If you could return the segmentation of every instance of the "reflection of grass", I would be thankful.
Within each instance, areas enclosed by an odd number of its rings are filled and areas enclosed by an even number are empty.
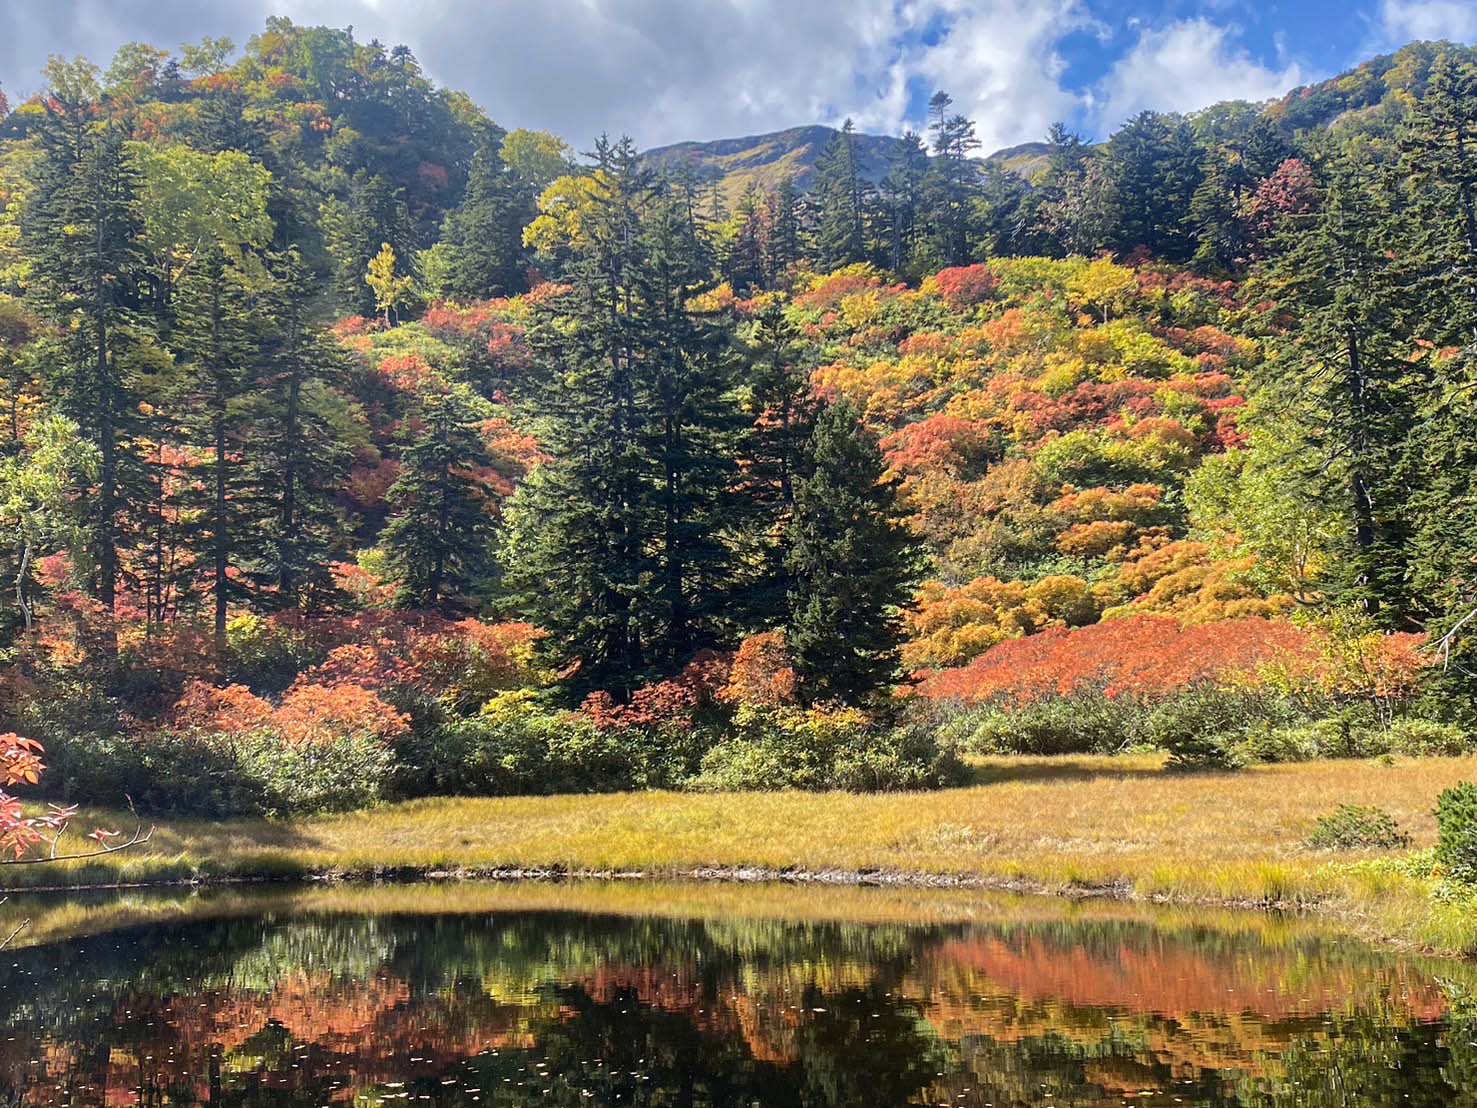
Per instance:
[[[1446,951],[1477,952],[1477,913],[1431,901],[1428,880],[1385,869],[1351,869],[1339,858],[1301,846],[1316,819],[1341,803],[1377,804],[1395,817],[1422,849],[1434,840],[1433,802],[1440,789],[1477,775],[1477,758],[1330,763],[1259,768],[1236,774],[1168,775],[1154,757],[987,759],[977,766],[979,785],[936,793],[869,796],[793,794],[702,795],[651,793],[533,798],[422,800],[343,817],[275,823],[168,823],[146,849],[62,869],[42,866],[5,870],[11,884],[96,883],[231,876],[363,875],[390,870],[478,869],[505,866],[677,873],[711,865],[813,870],[878,870],[968,877],[1044,891],[1102,891],[1182,903],[1273,904],[1323,909],[1363,933]],[[834,896],[811,892],[813,902]]]

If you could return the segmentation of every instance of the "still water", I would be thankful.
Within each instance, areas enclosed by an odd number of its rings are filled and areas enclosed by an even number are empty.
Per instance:
[[[398,888],[6,905],[5,913],[30,913],[29,944],[0,953],[0,1105],[744,1105],[1057,1105],[1477,1105],[1477,967],[1389,955],[1290,921],[924,892],[579,886]]]

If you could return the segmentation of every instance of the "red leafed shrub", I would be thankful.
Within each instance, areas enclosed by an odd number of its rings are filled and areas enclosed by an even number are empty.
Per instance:
[[[967,666],[933,673],[921,684],[921,695],[936,700],[1027,702],[1101,688],[1109,696],[1153,698],[1170,695],[1196,683],[1255,679],[1262,668],[1274,664],[1291,673],[1307,673],[1317,668],[1322,654],[1314,635],[1287,622],[1252,618],[1186,626],[1165,617],[1137,617],[1112,620],[1076,630],[1055,628],[995,645]]]
[[[999,282],[986,263],[966,266],[943,269],[926,280],[923,287],[924,291],[936,294],[951,308],[957,310],[976,305],[991,298]]]
[[[715,651],[704,651],[691,661],[677,677],[641,687],[633,693],[628,703],[619,705],[609,693],[603,691],[590,694],[581,705],[581,711],[601,730],[637,729],[668,726],[686,729],[691,727],[699,710],[713,704],[729,683],[731,661],[729,656]]]
[[[946,472],[957,477],[981,470],[994,451],[993,435],[986,423],[943,414],[937,414],[905,427],[882,440],[881,446],[892,469],[903,474]]]
[[[284,738],[297,743],[325,742],[345,738],[372,738],[387,743],[409,732],[409,720],[373,692],[359,685],[345,684],[326,686],[300,681],[289,690],[272,716],[271,724]]]
[[[750,635],[740,645],[733,659],[727,686],[722,690],[720,697],[723,701],[765,708],[775,708],[794,704],[796,696],[796,675],[782,629]]]
[[[267,726],[272,716],[272,705],[242,685],[214,686],[205,681],[196,679],[188,682],[171,715],[174,725],[183,729],[225,733],[240,733]]]
[[[18,859],[24,857],[32,847],[50,840],[61,833],[75,810],[52,807],[43,815],[27,816],[20,801],[4,790],[19,784],[36,785],[44,768],[41,758],[42,746],[35,741],[12,732],[0,734],[0,853],[7,853]]]

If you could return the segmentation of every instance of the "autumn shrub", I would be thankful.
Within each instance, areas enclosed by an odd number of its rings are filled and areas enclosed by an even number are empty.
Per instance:
[[[695,768],[705,739],[689,730],[670,728],[602,727],[586,713],[549,709],[530,692],[518,691],[496,695],[477,717],[450,720],[441,730],[434,744],[432,774],[435,792],[469,795],[506,795],[602,792],[675,785]]]
[[[1453,724],[1417,718],[1400,718],[1391,723],[1387,732],[1390,752],[1414,756],[1457,756],[1472,752],[1473,736],[1461,727]]]
[[[168,729],[140,735],[86,735],[60,740],[48,750],[53,771],[46,792],[70,802],[116,807],[128,797],[144,815],[166,814],[215,818],[300,815],[353,810],[379,802],[394,771],[394,752],[379,740],[343,735],[315,743],[294,742],[265,727],[231,734],[214,734]]]
[[[1311,848],[1327,850],[1396,849],[1410,846],[1411,838],[1390,814],[1377,807],[1348,804],[1342,804],[1333,812],[1319,818],[1305,843]]]
[[[1441,792],[1435,814],[1438,827],[1437,859],[1451,880],[1466,885],[1477,885],[1477,783],[1464,783]]]
[[[1198,684],[1161,703],[1149,714],[1145,726],[1145,739],[1169,754],[1168,768],[1182,770],[1234,768],[1243,763],[1241,746],[1255,729],[1291,725],[1298,723],[1302,715],[1293,704],[1273,694],[1254,689]]]
[[[857,709],[788,709],[766,710],[744,707],[735,714],[732,733],[717,744],[702,758],[701,772],[688,783],[691,788],[708,791],[803,789],[808,790],[889,791],[940,787],[961,782],[964,768],[953,748],[940,742],[936,728],[912,724],[884,727]]]
[[[232,681],[246,686],[258,694],[269,695],[282,692],[294,682],[300,672],[321,660],[321,655],[313,650],[300,630],[284,622],[243,613],[228,622],[226,671]]]
[[[1012,754],[1051,755],[1119,752],[1143,741],[1148,710],[1142,702],[1129,698],[1110,698],[1098,692],[1084,692],[1065,697],[1052,697],[1017,705],[994,705],[969,713],[963,729],[959,729],[966,749],[977,754]]]

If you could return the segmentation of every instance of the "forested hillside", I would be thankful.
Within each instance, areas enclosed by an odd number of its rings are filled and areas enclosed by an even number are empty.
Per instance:
[[[629,141],[600,139],[582,156],[553,135],[516,129],[424,77],[410,52],[275,18],[247,46],[125,47],[105,70],[80,59],[49,64],[44,96],[0,108],[0,638],[0,708],[21,782],[44,744],[51,790],[72,799],[221,813],[349,808],[385,796],[682,787],[923,788],[958,776],[958,751],[1167,750],[1186,767],[1355,753],[1460,751],[1471,743],[1477,549],[1477,51],[1424,43],[1268,105],[1222,104],[1188,117],[1142,112],[1099,145],[1055,128],[1039,157],[978,162],[973,125],[939,92],[926,133],[882,141],[834,131],[804,180],[756,173],[737,191],[684,157],[644,158]]]

